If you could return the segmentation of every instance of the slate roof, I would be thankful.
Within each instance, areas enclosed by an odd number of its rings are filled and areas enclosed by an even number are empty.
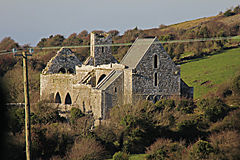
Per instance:
[[[130,68],[136,68],[137,65],[148,49],[155,40],[157,38],[145,38],[143,39],[136,39],[136,40],[127,53],[124,57],[121,62],[121,64],[123,64],[129,67]]]

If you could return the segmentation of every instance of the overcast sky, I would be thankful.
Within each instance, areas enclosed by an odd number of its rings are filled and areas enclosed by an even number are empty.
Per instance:
[[[107,31],[115,29],[120,31],[123,34],[126,30],[135,28],[136,26],[140,29],[145,29],[156,28],[161,24],[167,25],[194,19],[216,15],[221,11],[226,11],[226,9],[237,6],[240,2],[239,0],[0,0],[0,42],[3,38],[11,36],[16,42],[23,44],[30,44],[34,46],[44,37],[48,37],[51,35],[61,34],[67,38],[71,33],[79,33],[83,30],[90,32],[94,30],[102,30]]]

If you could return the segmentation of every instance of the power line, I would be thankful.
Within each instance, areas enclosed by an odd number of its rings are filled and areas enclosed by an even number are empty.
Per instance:
[[[161,41],[154,42],[155,44],[159,43],[163,44],[170,43],[178,43],[195,42],[211,41],[224,40],[240,40],[240,36],[231,36],[229,37],[217,37],[209,38],[193,39],[177,40]],[[26,50],[30,49],[39,50],[48,50],[55,49],[68,48],[76,49],[77,48],[83,48],[90,47],[90,45],[81,45],[77,46],[66,46],[50,47],[35,47],[23,49],[19,49],[22,50]],[[117,44],[107,44],[95,45],[95,47],[113,46],[129,46],[133,44],[134,43],[121,43]],[[4,53],[0,53],[0,55],[9,54],[14,52],[6,52]],[[140,45],[143,44],[145,43],[140,43]],[[1,51],[5,51],[7,50],[3,50]]]

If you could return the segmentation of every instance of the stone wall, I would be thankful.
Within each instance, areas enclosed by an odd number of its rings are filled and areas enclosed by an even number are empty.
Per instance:
[[[123,84],[124,82],[123,86],[124,90],[123,93],[124,91],[123,95],[124,93],[123,98],[124,98],[123,100],[123,104],[132,104],[133,100],[132,102],[133,98],[132,100],[133,87],[133,83],[132,79],[133,75],[133,70],[131,69],[125,69],[124,71],[124,75],[123,79],[124,77]]]
[[[193,99],[193,95],[194,89],[193,87],[189,87],[181,78],[181,96],[186,98],[190,98]]]
[[[76,84],[74,85],[73,86],[73,94],[77,95],[76,96],[76,98],[73,102],[74,106],[75,104],[85,113],[93,113],[93,116],[98,119],[101,118],[102,118],[102,109],[101,105],[102,101],[102,91],[100,90],[95,89],[90,85],[80,84]]]
[[[176,95],[180,96],[180,67],[177,67],[171,59],[164,49],[161,44],[157,43],[159,44],[152,44],[150,48],[146,51],[146,53],[141,60],[134,71],[136,71],[135,72],[132,79],[133,87],[132,92],[133,90],[133,99],[135,103],[140,99],[147,99],[151,100],[151,98],[154,102],[157,101],[165,96],[169,96]],[[156,63],[154,67],[155,60],[154,62],[154,58],[157,58],[157,65]]]
[[[112,43],[112,37],[110,34],[103,32],[105,33],[100,34],[94,33],[92,32],[90,36],[91,40],[90,51],[90,56],[93,57],[93,60],[89,61],[89,65],[97,66],[97,65],[113,63],[118,63],[114,57],[112,56],[111,51],[111,46],[110,46]]]
[[[76,73],[75,68],[76,65],[80,65],[82,64],[80,60],[74,55],[70,49],[66,48],[61,48],[61,50],[57,52],[56,56],[53,57],[48,63],[46,67],[43,71],[42,73],[45,74],[62,73]]]
[[[63,103],[64,105],[66,98],[67,94],[69,93],[72,101],[75,97],[75,94],[71,93],[73,92],[73,86],[72,84],[76,83],[75,75],[73,74],[64,74],[58,73],[60,74],[46,74],[48,75],[41,74],[40,77],[40,98],[42,99],[46,99],[52,102],[55,102],[56,100],[57,93],[59,93],[60,99],[62,104]]]
[[[104,106],[103,111],[103,119],[106,119],[108,116],[109,111],[112,107],[117,106],[122,106],[123,104],[123,73],[121,73],[120,76],[117,77],[103,92],[103,101],[102,106]]]

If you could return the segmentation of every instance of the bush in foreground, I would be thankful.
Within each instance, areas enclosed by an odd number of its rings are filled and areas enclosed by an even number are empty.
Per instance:
[[[91,138],[82,138],[78,140],[77,140],[73,146],[69,151],[67,156],[66,159],[73,159],[84,160],[88,159],[95,160],[99,160],[104,159],[104,156],[105,152],[104,147],[99,144],[98,142]]]
[[[113,160],[129,160],[130,155],[124,152],[118,151],[120,152],[116,152],[113,156]]]

